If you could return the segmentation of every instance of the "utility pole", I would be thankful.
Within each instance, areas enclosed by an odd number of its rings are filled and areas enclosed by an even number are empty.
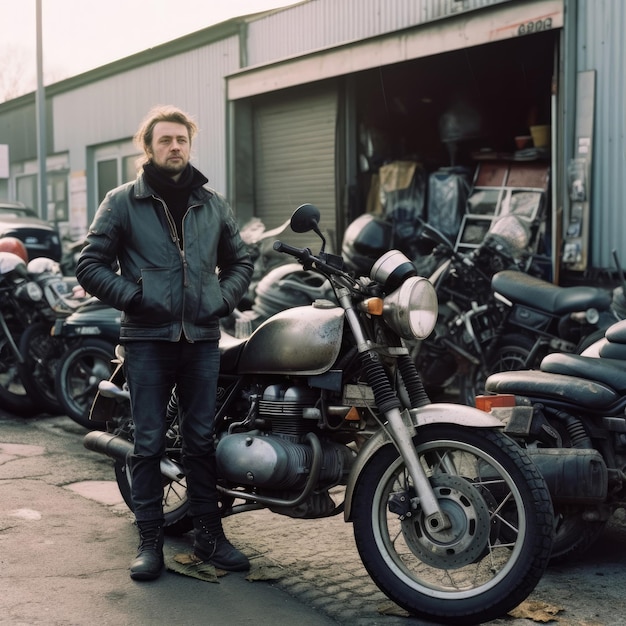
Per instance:
[[[43,81],[43,52],[42,21],[42,0],[36,0],[36,28],[37,50],[36,56],[37,72],[36,111],[37,144],[38,162],[38,172],[39,188],[38,192],[39,214],[44,219],[48,219],[47,181],[46,160],[47,153],[46,136],[47,132],[46,127],[46,112],[45,91]]]

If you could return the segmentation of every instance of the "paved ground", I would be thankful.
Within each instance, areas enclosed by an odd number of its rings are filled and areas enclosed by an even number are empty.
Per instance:
[[[230,538],[250,556],[255,570],[267,581],[250,585],[244,575],[230,574],[217,585],[168,573],[155,584],[134,584],[127,577],[128,560],[137,543],[131,515],[121,501],[108,459],[82,449],[83,430],[65,417],[26,420],[0,419],[0,624],[91,625],[177,623],[280,624],[298,622],[302,625],[339,623],[354,626],[416,626],[424,623],[407,616],[376,588],[360,563],[350,527],[341,516],[322,520],[294,520],[263,511],[249,512],[224,520]],[[505,626],[525,626],[546,621],[563,626],[606,626],[626,623],[626,531],[620,522],[607,531],[601,542],[579,564],[550,569],[528,601],[526,617],[504,617],[490,623]],[[190,549],[190,537],[167,540],[167,558]]]

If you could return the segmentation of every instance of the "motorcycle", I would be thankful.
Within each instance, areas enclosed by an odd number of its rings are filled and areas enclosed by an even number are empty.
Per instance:
[[[540,279],[513,271],[507,270],[495,274],[492,280],[492,286],[495,298],[505,305],[507,324],[510,331],[516,334],[519,342],[523,342],[527,345],[526,356],[521,364],[525,368],[531,368],[537,365],[548,352],[577,352],[581,343],[588,337],[598,331],[603,332],[615,319],[611,310],[612,299],[609,291],[600,287],[584,286],[560,287]]]
[[[273,249],[296,258],[305,270],[321,274],[333,287],[336,301],[321,300],[274,314],[245,339],[222,334],[215,440],[222,514],[226,516],[262,507],[284,516],[317,519],[342,513],[353,526],[356,546],[369,575],[387,596],[415,616],[446,624],[477,624],[500,616],[526,598],[539,581],[549,560],[553,528],[552,506],[546,484],[524,450],[503,434],[501,421],[472,407],[430,402],[405,342],[426,337],[433,328],[437,312],[436,294],[429,280],[417,276],[414,266],[400,251],[388,251],[375,263],[368,278],[345,271],[342,257],[325,252],[325,240],[319,229],[320,212],[311,205],[301,205],[290,218],[295,233],[315,232],[322,242],[319,254],[276,241]],[[129,456],[133,449],[133,429],[123,371],[123,353],[117,350],[119,365],[109,381],[102,381],[91,411],[91,420],[108,422],[107,432],[93,431],[84,436],[85,447],[114,458],[117,483],[131,510]],[[185,477],[181,464],[180,418],[175,390],[167,408],[167,451],[161,462],[165,524],[172,525],[188,519]]]
[[[623,507],[626,499],[626,395],[626,319],[610,326],[601,340],[590,346],[581,355],[568,353],[552,353],[543,358],[539,370],[500,373],[490,376],[486,382],[486,394],[476,399],[477,406],[502,419],[505,424],[505,432],[525,447],[545,478],[552,496],[557,522],[552,560],[556,562],[581,554],[595,542],[616,508]]]
[[[56,268],[57,264],[49,259],[37,258],[27,264],[24,258],[9,252],[1,251],[0,256],[0,405],[9,412],[26,417],[50,410],[56,412],[56,406],[50,407],[49,386],[30,385],[31,380],[28,376],[34,368],[39,367],[35,351],[29,352],[25,347],[31,344],[30,338],[37,336],[43,328],[43,342],[49,334],[49,325],[46,321],[53,315],[53,306],[69,311],[75,302],[72,290],[74,283],[64,278]],[[35,341],[34,346],[39,347],[39,343]]]
[[[495,221],[480,245],[469,252],[461,251],[443,234],[428,224],[420,227],[420,238],[433,241],[435,245],[430,254],[412,259],[419,271],[423,271],[435,286],[440,304],[436,331],[423,341],[413,343],[412,354],[425,385],[432,397],[457,391],[460,402],[473,406],[475,396],[483,391],[485,378],[492,373],[537,366],[547,352],[557,350],[575,352],[588,336],[600,329],[605,329],[614,319],[610,312],[611,298],[608,291],[592,287],[559,287],[532,274],[535,270],[529,245],[530,237],[527,225],[517,215],[507,215]],[[369,216],[361,216],[346,232],[342,249],[353,267],[370,267],[375,253],[387,249],[393,238],[393,227],[388,222]],[[420,244],[422,251],[429,246]]]
[[[39,291],[31,290],[29,296],[32,300],[30,304],[32,309],[37,311],[36,315],[30,316],[28,326],[21,335],[19,341],[19,350],[22,356],[18,369],[21,380],[28,396],[34,399],[40,411],[55,414],[63,413],[63,409],[57,398],[55,390],[55,375],[62,351],[51,335],[51,329],[57,319],[62,319],[70,315],[80,307],[87,300],[84,291],[79,287],[75,278],[66,277],[62,274],[59,264],[45,257],[39,257],[29,262],[27,268],[28,274],[32,282],[40,287]]]
[[[52,341],[56,343],[55,350],[59,354],[54,373],[54,393],[64,413],[78,424],[86,428],[93,428],[94,424],[89,419],[89,411],[100,382],[109,378],[114,369],[115,348],[118,342],[121,316],[119,311],[100,302],[97,298],[91,297],[69,316],[57,319],[50,333]]]
[[[26,318],[27,323],[17,342],[20,355],[17,370],[27,397],[33,399],[38,411],[54,414],[66,414],[78,423],[86,427],[90,426],[86,415],[97,390],[97,384],[100,380],[108,378],[113,369],[111,363],[119,336],[120,313],[86,295],[74,278],[63,276],[58,263],[46,258],[38,258],[29,262],[26,272],[32,284],[30,290],[21,296],[22,303],[27,300],[33,313]]]

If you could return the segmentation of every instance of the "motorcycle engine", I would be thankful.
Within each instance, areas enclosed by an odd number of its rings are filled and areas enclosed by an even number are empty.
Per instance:
[[[304,487],[309,477],[314,454],[313,448],[306,441],[307,433],[315,433],[317,420],[304,417],[305,409],[313,407],[320,396],[315,391],[297,386],[287,387],[272,384],[265,389],[258,407],[258,423],[263,423],[263,428],[244,432],[228,434],[219,439],[216,451],[218,472],[221,477],[236,485],[253,487],[261,492],[290,500]],[[345,483],[355,456],[354,452],[346,446],[323,437],[319,437],[322,454],[321,472],[313,499],[288,514],[298,517],[318,517],[328,514],[334,504],[325,490],[332,486]]]

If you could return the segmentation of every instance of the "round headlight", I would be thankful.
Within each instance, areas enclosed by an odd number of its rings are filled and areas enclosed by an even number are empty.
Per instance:
[[[15,291],[15,295],[20,299],[28,300],[32,301],[37,302],[41,301],[43,297],[43,291],[40,286],[36,283],[32,281],[27,281],[18,286]]]
[[[384,299],[383,314],[386,323],[400,336],[407,339],[425,339],[433,330],[437,321],[438,307],[437,295],[433,286],[428,279],[415,276],[409,278],[397,289]]]
[[[374,264],[370,273],[370,278],[374,281],[384,286],[387,291],[390,292],[398,287],[408,278],[417,274],[415,267],[411,261],[401,252],[397,250],[390,250],[381,256]]]

